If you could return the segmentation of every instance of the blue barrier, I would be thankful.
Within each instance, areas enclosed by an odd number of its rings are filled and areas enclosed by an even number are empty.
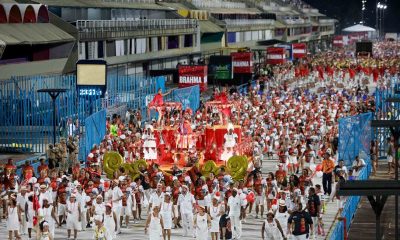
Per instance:
[[[370,144],[372,137],[372,129],[370,123],[373,117],[373,113],[366,113],[358,115],[339,119],[339,135],[338,158],[344,160],[346,166],[350,166],[357,155],[364,154],[368,156],[370,151]]]
[[[83,144],[80,144],[79,159],[85,161],[93,145],[95,144],[99,145],[100,143],[103,139],[106,133],[106,110],[104,109],[100,111],[93,114],[87,118],[85,120],[85,132],[84,132],[82,140]]]
[[[347,234],[350,228],[351,223],[354,216],[358,207],[359,201],[360,203],[361,197],[359,196],[351,196],[346,199],[346,202],[343,208],[342,214],[339,216],[346,219],[346,230],[347,230],[346,234]],[[336,223],[330,232],[328,237],[326,238],[332,240],[344,239],[344,222],[342,221],[336,221]],[[360,171],[360,173],[357,179],[358,180],[366,180],[368,179],[371,172],[371,163],[369,159],[367,159],[366,162],[366,167]]]
[[[400,120],[400,103],[390,103],[385,101],[389,98],[400,98],[400,94],[396,93],[400,90],[400,80],[397,76],[391,78],[389,84],[383,88],[378,86],[375,92],[375,100],[376,110],[375,115],[377,119],[383,119]],[[386,139],[391,136],[390,129],[388,128],[376,128],[375,137],[378,141],[379,157],[386,157],[386,153],[387,143]]]
[[[75,75],[51,75],[49,76],[38,76],[16,77],[0,83],[0,147],[9,151],[32,152],[45,152],[48,144],[53,142],[53,117],[52,102],[48,94],[36,92],[40,89],[59,88],[68,89],[65,93],[60,94],[56,101],[56,110],[57,142],[61,136],[67,137],[66,125],[68,118],[78,119],[80,127],[80,133],[84,133],[85,119],[91,115],[103,109],[125,104],[128,108],[145,110],[145,99],[147,95],[156,93],[158,89],[165,90],[165,77],[160,77],[148,78],[141,76],[125,76],[109,75],[107,80],[107,96],[103,99],[96,97],[77,97],[76,88],[76,79]],[[83,148],[84,141],[80,141],[81,149]]]
[[[182,103],[182,107],[184,111],[187,107],[193,110],[193,112],[197,110],[200,106],[200,87],[197,85],[185,88],[174,89],[169,97],[169,100],[174,102],[178,102]]]
[[[357,155],[366,161],[366,165],[360,172],[356,180],[368,180],[372,167],[369,152],[370,146],[370,142],[372,138],[371,120],[373,119],[373,113],[365,113],[350,117],[339,119],[339,145],[338,149],[339,159],[343,159],[348,166],[350,165]],[[356,212],[360,200],[360,196],[349,196],[346,200],[343,210],[340,216],[341,217],[346,219],[346,229],[349,230],[353,218]],[[337,221],[331,230],[327,239],[335,240],[340,239],[344,239],[344,221]]]
[[[23,77],[17,77],[0,83],[0,147],[7,149],[15,149],[22,152],[44,152],[48,143],[52,143],[53,135],[53,126],[54,122],[52,114],[52,101],[50,97],[47,93],[38,93],[38,89],[59,88],[67,89],[66,93],[61,93],[56,100],[56,125],[60,127],[66,116],[72,116],[75,111],[75,77],[68,75],[63,76],[45,76]],[[59,132],[60,128],[58,128],[57,136],[60,136]]]

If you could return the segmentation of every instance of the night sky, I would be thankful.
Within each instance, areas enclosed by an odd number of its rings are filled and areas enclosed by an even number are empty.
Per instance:
[[[361,21],[361,0],[302,0],[320,10],[320,12],[328,16],[339,20],[339,28],[342,29],[354,25],[355,22],[358,23]],[[395,32],[400,33],[400,0],[387,0],[386,5],[387,3],[388,7],[385,11],[384,30],[386,32]],[[383,2],[386,0],[367,0],[366,6],[366,10],[364,15],[365,21],[365,25],[375,28],[376,5],[378,1]]]

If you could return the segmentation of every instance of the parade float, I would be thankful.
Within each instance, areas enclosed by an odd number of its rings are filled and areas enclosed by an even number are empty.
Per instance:
[[[189,176],[193,182],[200,176],[208,177],[212,173],[216,176],[229,175],[235,180],[242,180],[246,176],[249,165],[252,161],[252,140],[242,138],[242,130],[241,126],[229,123],[229,118],[238,108],[237,103],[229,103],[222,98],[218,98],[214,101],[210,101],[205,104],[206,110],[216,114],[217,121],[213,124],[205,124],[193,130],[192,119],[193,112],[188,108],[184,110],[179,102],[163,102],[156,98],[148,105],[148,109],[155,110],[158,114],[157,128],[146,124],[140,148],[143,153],[141,160],[128,161],[117,152],[107,152],[103,159],[103,169],[109,179],[113,179],[116,171],[122,170],[136,180],[142,173],[146,172],[155,180],[163,179],[166,183],[172,180],[172,176],[181,176],[180,181]],[[170,124],[170,117],[171,113],[180,116],[178,123]],[[214,114],[206,114],[206,123],[212,122],[209,118]],[[158,100],[158,104],[153,103]]]

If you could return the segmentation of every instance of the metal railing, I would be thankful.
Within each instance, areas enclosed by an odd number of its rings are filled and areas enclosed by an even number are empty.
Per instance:
[[[192,0],[192,5],[193,3],[196,7],[203,8],[232,8],[237,9],[242,8],[246,8],[246,4],[245,3],[237,2],[224,1],[216,0]]]
[[[155,3],[155,0],[102,0],[102,2],[103,2],[110,3],[108,2],[115,3]]]
[[[275,22],[275,20],[271,19],[226,19],[223,21],[225,21],[227,25],[241,26],[250,25],[273,25]]]
[[[143,19],[141,20],[80,20],[76,22],[76,27],[79,32],[83,32],[96,31],[104,32],[127,31],[153,30],[162,29],[160,30],[175,29],[192,29],[198,27],[198,21],[195,19]]]

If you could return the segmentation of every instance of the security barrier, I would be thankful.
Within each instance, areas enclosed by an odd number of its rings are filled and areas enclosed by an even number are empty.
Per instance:
[[[49,76],[38,76],[16,77],[0,83],[0,151],[33,152],[45,152],[48,144],[53,143],[53,126],[55,120],[57,143],[60,137],[67,137],[67,123],[70,118],[74,123],[78,122],[76,132],[73,134],[81,137],[80,144],[80,149],[85,149],[85,136],[79,136],[85,133],[85,128],[86,120],[89,116],[108,108],[110,113],[114,112],[125,113],[126,108],[139,109],[145,110],[146,106],[146,96],[156,93],[158,89],[165,91],[165,77],[158,77],[150,78],[134,76],[125,76],[109,75],[107,79],[107,93],[104,99],[97,97],[78,97],[76,91],[76,79],[75,75],[51,75]],[[53,114],[52,101],[50,97],[47,93],[38,93],[38,89],[58,89],[56,88],[66,89],[66,93],[61,93],[56,100],[56,120],[53,119]],[[124,108],[119,108],[123,105],[127,106]]]
[[[339,159],[343,159],[347,166],[351,165],[356,155],[365,160],[366,165],[360,172],[356,180],[367,180],[371,172],[371,162],[369,154],[370,144],[372,137],[371,121],[373,117],[373,113],[366,113],[350,117],[339,119],[339,145],[338,149]],[[345,239],[345,235],[349,229],[353,218],[356,212],[360,200],[360,196],[349,196],[346,200],[343,210],[340,217],[346,221],[337,220],[330,232],[327,238],[332,240]]]
[[[336,220],[336,222],[334,225],[327,238],[328,239],[332,240],[345,239],[345,234],[347,235],[353,218],[355,214],[359,204],[361,197],[359,196],[351,196],[346,199],[346,202],[343,208],[342,214],[339,216],[343,219],[347,219],[344,221],[340,220]],[[366,159],[366,167],[360,171],[360,173],[357,179],[358,180],[366,180],[368,179],[371,172],[371,163],[369,159]],[[345,226],[345,222],[346,224],[346,229]]]
[[[370,147],[370,143],[372,138],[372,134],[371,121],[373,117],[373,113],[365,113],[358,115],[339,119],[339,138],[338,155],[339,159],[343,159],[347,166],[351,165],[353,161],[357,155],[363,154],[369,158]]]
[[[106,110],[104,109],[100,111],[93,114],[87,118],[85,120],[85,132],[84,130],[82,141],[84,142],[80,145],[79,158],[81,160],[85,160],[87,155],[89,154],[94,144],[99,145],[106,133]]]

